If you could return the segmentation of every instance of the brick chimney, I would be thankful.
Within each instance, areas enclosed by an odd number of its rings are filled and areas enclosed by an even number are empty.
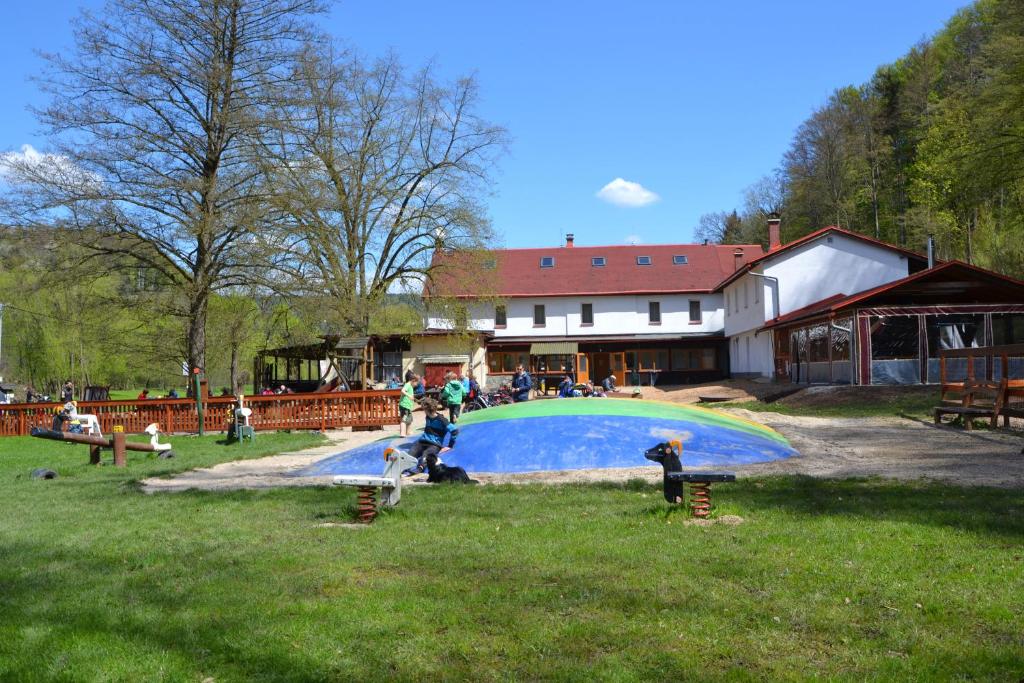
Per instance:
[[[734,272],[738,270],[742,267],[744,258],[744,252],[742,248],[738,248],[734,250]]]
[[[769,252],[777,250],[781,247],[780,227],[781,221],[779,215],[773,212],[769,215],[767,220],[769,243]]]
[[[566,236],[566,241],[565,248],[574,248],[574,234],[569,232]]]

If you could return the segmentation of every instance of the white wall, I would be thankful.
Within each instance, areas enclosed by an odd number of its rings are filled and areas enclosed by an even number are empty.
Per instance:
[[[788,313],[839,293],[851,295],[905,277],[909,274],[907,258],[892,250],[832,232],[811,242],[760,263],[753,271],[778,280],[779,313],[773,311],[773,282],[748,273],[724,289],[725,301],[731,302],[729,313],[725,318],[725,330],[727,337],[763,326],[766,320]],[[755,304],[755,292],[761,303]]]
[[[756,330],[763,326],[766,320],[774,316],[773,311],[774,302],[772,289],[774,283],[768,282],[762,277],[747,273],[726,288],[723,297],[724,326],[726,336],[731,336],[747,330]],[[728,305],[728,313],[724,312],[726,301]],[[760,272],[762,268],[758,267],[754,272]]]
[[[538,337],[631,334],[695,333],[710,334],[723,330],[724,321],[720,294],[666,295],[514,298],[505,301],[507,324],[505,328],[494,329],[494,307],[471,308],[471,325],[474,329],[493,330],[496,338],[534,336]],[[689,320],[689,303],[693,299],[701,302],[701,324],[691,324]],[[661,325],[649,324],[649,301],[660,302]],[[545,305],[545,326],[536,328],[533,323],[534,305]],[[585,326],[581,323],[582,303],[591,303],[593,308],[593,324]],[[428,322],[428,327],[445,329],[450,326],[443,320],[431,318]]]
[[[779,313],[774,313],[773,282],[747,273],[725,289],[723,300],[729,304],[729,313],[725,317],[725,335],[729,337],[730,363],[733,372],[757,372],[766,377],[772,376],[775,364],[768,351],[769,333],[762,333],[751,341],[751,366],[746,363],[746,338],[772,318],[800,309],[837,294],[852,295],[907,276],[909,272],[907,257],[898,252],[839,234],[825,234],[809,243],[785,252],[758,265],[753,271],[778,279]],[[732,337],[740,337],[739,354]],[[755,304],[755,289],[761,302]],[[755,344],[764,350],[755,353]]]
[[[758,334],[752,331],[731,337],[728,341],[730,357],[730,371],[732,375],[743,374],[756,374],[762,376],[770,377],[772,373],[773,363],[770,332],[762,332]]]

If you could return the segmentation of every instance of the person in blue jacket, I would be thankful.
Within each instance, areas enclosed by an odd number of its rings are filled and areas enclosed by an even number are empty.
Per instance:
[[[425,429],[418,441],[414,443],[408,453],[419,460],[417,466],[403,473],[410,475],[424,472],[426,468],[426,457],[431,454],[438,455],[454,448],[458,433],[458,427],[438,412],[438,403],[431,399],[423,399],[421,405],[425,414]],[[448,440],[447,446],[445,446],[445,439],[446,435]]]
[[[532,379],[527,371],[526,372],[522,365],[518,365],[512,381],[512,392],[514,402],[521,402],[529,400],[529,393],[532,388]]]
[[[566,374],[558,386],[558,396],[561,398],[569,398],[573,397],[574,383],[569,375]]]

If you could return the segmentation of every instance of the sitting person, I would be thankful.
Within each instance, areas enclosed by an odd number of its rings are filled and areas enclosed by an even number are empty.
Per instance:
[[[265,387],[261,393],[262,396],[270,396],[274,395],[274,391],[268,386],[269,387]]]
[[[72,421],[72,416],[77,417],[77,407],[69,400],[62,408],[56,409],[52,423],[51,429],[54,431],[64,431],[64,425]]]
[[[418,460],[416,467],[402,473],[410,475],[424,472],[426,468],[426,457],[431,454],[436,456],[454,448],[459,428],[438,412],[438,403],[431,399],[424,399],[421,404],[425,414],[425,429],[418,441],[413,444],[408,452]],[[445,435],[448,435],[448,446],[444,445]]]
[[[558,386],[558,397],[563,398],[569,398],[573,397],[574,384],[571,377],[567,374],[566,374]]]
[[[137,397],[137,400],[144,400],[149,398],[148,393],[148,389],[144,389]]]
[[[616,378],[614,374],[611,374],[600,383],[605,392],[611,392],[616,391]]]
[[[167,398],[171,399],[175,399],[179,398],[179,395],[175,388],[173,388],[167,393]]]

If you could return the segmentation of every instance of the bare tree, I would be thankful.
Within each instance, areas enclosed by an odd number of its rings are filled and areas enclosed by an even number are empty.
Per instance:
[[[326,47],[308,49],[292,81],[291,106],[278,117],[291,123],[271,150],[277,205],[291,220],[290,242],[275,246],[293,255],[291,289],[309,296],[323,296],[325,312],[349,334],[366,334],[372,314],[391,290],[418,286],[440,265],[432,257],[435,252],[468,249],[487,244],[492,234],[479,199],[489,188],[489,175],[506,142],[505,130],[481,119],[475,111],[478,95],[476,82],[470,77],[448,84],[437,83],[428,67],[409,77],[393,57],[366,64],[361,58]]]
[[[30,225],[61,224],[74,230],[88,251],[92,267],[140,263],[156,272],[178,293],[174,313],[187,319],[187,360],[194,367],[205,366],[207,309],[212,292],[246,282],[259,261],[251,250],[267,219],[264,187],[255,158],[261,139],[272,126],[273,96],[281,79],[289,75],[291,58],[311,37],[310,15],[323,10],[323,0],[109,0],[101,14],[83,13],[75,28],[76,51],[72,56],[46,55],[51,69],[39,81],[53,100],[37,114],[51,135],[52,151],[42,159],[8,159],[9,205],[19,222]]]

